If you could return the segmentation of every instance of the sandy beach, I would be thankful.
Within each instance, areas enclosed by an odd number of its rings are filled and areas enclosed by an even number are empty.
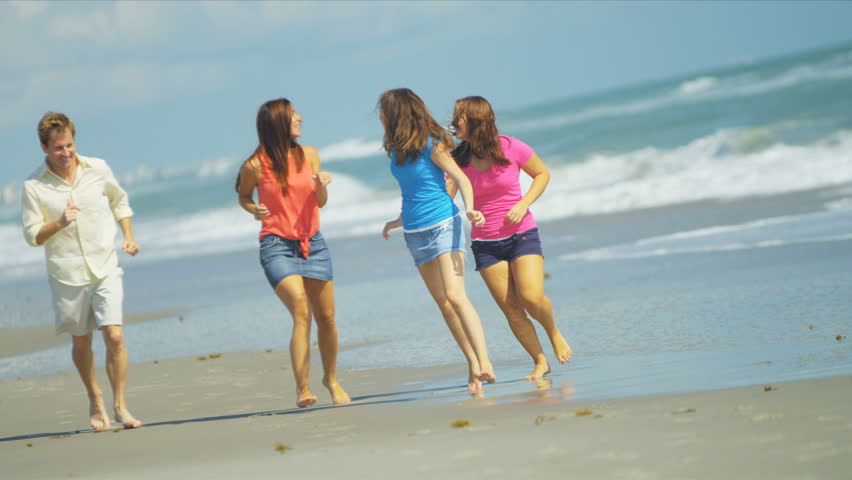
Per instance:
[[[268,351],[253,353],[212,355],[133,364],[128,399],[133,412],[147,423],[138,430],[109,430],[98,434],[87,429],[86,399],[76,374],[68,373],[0,382],[0,460],[5,479],[279,478],[283,476],[379,478],[529,478],[538,474],[563,478],[790,478],[846,479],[852,464],[852,377],[847,376],[675,395],[596,401],[573,401],[573,386],[559,376],[537,385],[506,377],[487,387],[482,398],[471,398],[460,384],[441,380],[456,373],[457,367],[382,369],[341,372],[340,378],[355,401],[350,406],[332,407],[314,368],[314,386],[321,403],[310,409],[297,409],[287,352]]]

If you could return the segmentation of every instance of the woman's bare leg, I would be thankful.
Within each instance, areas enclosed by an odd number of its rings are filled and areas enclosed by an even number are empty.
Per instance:
[[[275,292],[292,316],[293,324],[290,342],[290,356],[297,389],[297,406],[302,407],[310,406],[316,403],[317,399],[311,392],[309,386],[311,309],[302,276],[292,275],[282,280],[276,287]]]
[[[557,360],[562,364],[568,363],[572,355],[572,351],[566,340],[557,327],[554,318],[551,300],[545,296],[543,290],[544,276],[543,257],[539,255],[524,255],[511,262],[510,269],[515,285],[515,289],[525,310],[542,325],[550,340]]]
[[[336,366],[338,350],[338,334],[335,317],[334,294],[333,281],[323,281],[304,277],[304,284],[317,326],[318,345],[322,361],[324,374],[322,383],[329,390],[334,404],[338,405],[351,403],[351,399],[338,382],[336,375]]]
[[[530,381],[539,379],[550,372],[550,368],[538,338],[535,328],[529,319],[520,299],[517,294],[513,278],[511,274],[508,262],[502,261],[491,266],[480,269],[480,273],[497,305],[503,312],[515,337],[531,357],[534,363],[533,371],[525,378]]]
[[[437,280],[433,274],[427,281],[440,285],[448,301],[458,316],[463,330],[474,352],[480,367],[480,372],[477,378],[481,381],[492,383],[496,381],[492,365],[488,356],[485,336],[479,316],[466,294],[464,283],[464,252],[452,251],[440,255],[429,263],[437,262],[438,269]]]
[[[478,377],[481,373],[479,362],[466,335],[456,312],[445,295],[438,263],[433,261],[417,267],[430,294],[438,306],[447,326],[466,359],[469,367],[468,378],[468,390],[472,393],[481,390],[481,382]]]

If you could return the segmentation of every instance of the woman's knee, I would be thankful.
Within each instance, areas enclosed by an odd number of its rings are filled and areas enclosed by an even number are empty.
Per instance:
[[[440,299],[436,299],[436,302],[443,316],[452,315],[456,312],[455,311],[454,306],[450,302],[447,297],[441,297]]]
[[[520,312],[516,311],[511,314],[507,314],[506,317],[508,323],[510,327],[513,331],[517,328],[524,327],[531,324],[530,320],[525,311],[521,310]]]
[[[463,307],[469,302],[467,295],[463,289],[453,289],[445,292],[446,294],[447,303],[455,309]]]
[[[544,303],[545,297],[543,291],[538,288],[525,288],[519,285],[516,285],[516,293],[519,301],[525,310],[529,311],[529,310],[537,308]]]
[[[319,328],[325,328],[334,327],[336,323],[335,318],[335,311],[333,307],[328,308],[322,308],[314,313],[314,317],[317,324]]]

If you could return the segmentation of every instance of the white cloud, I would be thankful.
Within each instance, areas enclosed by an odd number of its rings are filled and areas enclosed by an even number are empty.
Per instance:
[[[275,24],[283,28],[288,24],[296,24],[300,22],[306,22],[319,11],[323,9],[324,2],[272,1],[251,2],[247,1],[219,0],[210,0],[197,3],[206,17],[217,27],[231,29],[244,30],[247,35],[252,33],[252,27],[264,26]]]
[[[233,76],[227,65],[216,63],[186,63],[178,65],[163,65],[155,63],[134,62],[102,67],[75,67],[62,69],[61,75],[51,71],[31,75],[26,82],[11,95],[0,97],[0,126],[16,123],[22,116],[28,118],[52,108],[70,111],[108,111],[120,107],[143,105],[155,101],[169,100],[183,96],[199,95],[222,90],[233,82]]]
[[[96,10],[90,12],[75,14],[70,14],[60,15],[52,18],[49,24],[48,33],[53,36],[69,40],[81,39],[86,40],[91,40],[104,43],[113,41],[116,35],[116,30],[110,17],[104,10]]]
[[[172,26],[172,19],[182,5],[178,4],[174,9],[170,4],[157,2],[116,2],[112,3],[97,4],[98,8],[83,12],[60,12],[51,19],[48,32],[53,36],[72,41],[92,41],[102,44],[110,44],[114,42],[144,43],[160,39]]]
[[[76,110],[111,111],[121,107],[161,102],[180,97],[225,89],[233,84],[235,75],[252,68],[264,68],[271,59],[280,58],[313,73],[337,72],[339,66],[374,67],[408,55],[446,57],[449,38],[507,34],[513,17],[506,12],[520,8],[517,4],[465,2],[305,2],[278,1],[242,2],[221,0],[200,2],[52,2],[47,9],[44,2],[0,2],[0,43],[16,47],[0,50],[0,125],[8,125],[59,105],[71,104]],[[280,75],[280,69],[271,68],[270,75]]]
[[[32,0],[11,0],[7,2],[15,11],[16,16],[19,18],[31,18],[45,11],[47,7],[47,2]]]
[[[115,4],[114,17],[114,22],[120,35],[125,39],[129,38],[144,42],[150,40],[158,39],[174,28],[173,19],[177,11],[167,3],[153,2],[135,2],[119,2]]]

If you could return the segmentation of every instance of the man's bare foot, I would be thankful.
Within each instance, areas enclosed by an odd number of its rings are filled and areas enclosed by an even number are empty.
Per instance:
[[[530,382],[534,382],[541,379],[546,375],[550,373],[551,371],[549,364],[545,361],[542,363],[536,363],[533,370],[531,374],[525,377],[526,380]]]
[[[317,401],[317,397],[310,393],[310,391],[306,391],[298,394],[297,405],[299,408],[303,408],[308,407],[314,405]]]
[[[572,350],[563,336],[558,331],[551,339],[551,341],[555,355],[560,364],[564,364],[571,360]]]
[[[496,382],[496,377],[493,370],[493,366],[489,363],[487,364],[483,364],[480,372],[477,376],[478,380],[492,384]]]
[[[90,423],[93,429],[97,431],[104,431],[112,427],[105,409],[102,399],[99,397],[95,399],[90,399]]]
[[[143,423],[131,415],[130,412],[125,409],[116,409],[114,412],[114,418],[116,422],[122,424],[124,428],[129,429],[141,427]]]
[[[322,383],[329,391],[331,395],[333,404],[338,405],[348,404],[352,402],[348,395],[339,384],[337,381],[330,381],[324,378]]]

